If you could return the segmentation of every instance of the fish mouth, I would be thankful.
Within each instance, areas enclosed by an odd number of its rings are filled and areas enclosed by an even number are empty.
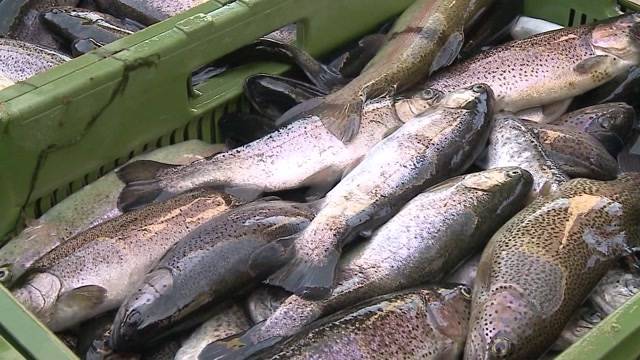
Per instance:
[[[112,328],[109,343],[110,348],[116,351],[125,351],[132,350],[137,342],[137,333],[142,321],[142,315],[137,310],[133,310],[126,314],[122,321],[115,321]],[[118,315],[117,318],[121,318]]]

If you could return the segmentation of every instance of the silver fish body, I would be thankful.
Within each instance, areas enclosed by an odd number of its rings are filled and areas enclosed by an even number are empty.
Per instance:
[[[391,217],[408,201],[426,188],[462,172],[473,163],[485,145],[489,132],[492,114],[492,91],[484,85],[475,85],[470,88],[461,89],[446,95],[437,106],[405,124],[374,147],[364,158],[323,200],[321,209],[309,226],[294,242],[294,259],[270,278],[267,283],[282,287],[300,296],[316,299],[326,297],[332,288],[336,266],[343,246],[348,243],[361,233],[373,230]]]
[[[595,308],[602,312],[605,316],[611,314],[636,294],[640,291],[640,277],[636,274],[619,269],[615,269],[608,272],[597,285],[589,296],[589,300],[593,303]]]
[[[495,47],[459,64],[446,68],[430,77],[424,86],[428,88],[434,88],[445,92],[476,83],[486,83],[494,90],[496,97],[496,111],[505,110],[514,112],[539,106],[555,103],[574,97],[605,83],[640,62],[640,14],[629,14],[603,23],[586,25],[543,33],[526,39],[515,41]]]
[[[188,10],[198,5],[205,3],[207,0],[176,0],[172,1],[156,0],[95,0],[95,3],[104,11],[115,15],[121,18],[128,18],[139,22],[145,25],[151,25]]]
[[[117,177],[115,172],[111,172],[73,194],[52,208],[32,223],[16,237],[12,239],[0,249],[0,282],[6,286],[10,286],[38,259],[57,246],[75,235],[89,228],[114,218],[122,214],[117,207],[117,198],[124,185]],[[212,155],[222,150],[221,145],[212,145],[197,140],[193,140],[170,146],[164,147],[136,157],[132,161],[146,159],[173,164],[188,164]]]
[[[269,198],[256,201],[230,210],[208,221],[192,231],[170,248],[144,278],[142,284],[125,299],[116,316],[110,342],[115,351],[135,350],[169,335],[198,311],[220,304],[239,292],[256,285],[267,276],[280,267],[282,263],[270,263],[268,259],[260,259],[260,267],[250,262],[256,250],[281,238],[290,236],[303,230],[313,218],[315,211],[312,204],[302,204]]]
[[[233,199],[219,193],[201,190],[189,193],[149,208],[123,215],[79,234],[57,247],[34,263],[31,270],[13,292],[14,296],[53,331],[59,331],[120,306],[126,296],[138,286],[145,274],[171,246],[192,230],[233,205]]]
[[[524,206],[532,184],[531,175],[518,168],[492,169],[492,170],[458,177],[430,189],[414,198],[395,216],[373,234],[370,240],[357,245],[341,259],[337,270],[336,285],[328,299],[313,301],[292,295],[263,323],[257,325],[239,338],[212,344],[211,355],[243,358],[263,347],[270,339],[291,336],[307,325],[321,317],[370,298],[416,286],[423,283],[436,281],[464,260],[482,248],[486,240],[506,221]]]
[[[531,193],[535,196],[558,190],[569,178],[561,169],[559,165],[546,153],[536,135],[527,127],[523,121],[510,115],[500,114],[494,122],[486,152],[477,164],[482,168],[488,169],[496,167],[517,166],[529,171],[533,176],[535,182]]]
[[[255,355],[253,359],[388,359],[400,358],[409,359],[415,358],[430,359],[455,359],[461,354],[464,346],[464,337],[467,331],[471,290],[463,285],[450,288],[421,288],[375,298],[327,317],[305,328],[298,334],[280,344]]]
[[[175,360],[189,360],[196,359],[198,355],[205,346],[210,343],[242,332],[250,328],[251,322],[242,308],[236,305],[230,305],[198,327],[183,343],[179,350],[175,355]]]

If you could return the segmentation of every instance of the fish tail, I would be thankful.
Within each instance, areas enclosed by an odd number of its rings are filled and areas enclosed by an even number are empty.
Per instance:
[[[323,299],[329,296],[333,286],[335,271],[340,255],[339,251],[333,250],[324,258],[322,263],[313,263],[306,259],[296,256],[285,266],[268,278],[267,282],[268,284],[281,287],[303,298],[311,300],[318,300]]]
[[[299,118],[302,116],[313,115],[318,116],[325,127],[328,131],[345,144],[351,142],[359,132],[361,121],[364,100],[360,99],[353,101],[347,99],[339,96],[339,92],[323,98],[316,98],[304,102],[291,109],[283,115],[278,122],[287,122],[294,118]]]
[[[139,208],[163,198],[168,198],[173,196],[169,192],[163,189],[158,176],[163,170],[174,168],[178,166],[171,165],[149,160],[139,160],[126,165],[116,171],[116,173],[120,180],[124,182],[125,186],[118,199],[118,208],[124,212],[130,211]]]
[[[247,332],[231,336],[226,338],[209,344],[202,350],[198,356],[198,360],[238,360],[245,359],[262,350],[270,347],[281,341],[283,337],[273,337],[262,341],[258,341],[251,335],[251,331],[257,327],[255,327]]]

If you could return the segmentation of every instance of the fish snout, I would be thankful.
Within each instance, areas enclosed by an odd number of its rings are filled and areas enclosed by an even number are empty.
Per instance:
[[[143,321],[142,314],[135,309],[125,313],[121,321],[120,310],[118,313],[111,329],[111,336],[109,340],[109,344],[112,349],[116,351],[125,351],[130,350],[135,347],[135,345],[138,341],[138,331]]]

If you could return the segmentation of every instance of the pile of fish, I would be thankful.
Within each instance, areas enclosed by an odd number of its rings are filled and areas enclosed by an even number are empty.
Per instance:
[[[264,54],[295,64],[301,72],[294,78],[259,74],[246,79],[245,93],[254,111],[229,115],[220,123],[232,149],[192,141],[157,150],[133,160],[58,204],[0,249],[0,280],[15,297],[84,359],[377,359],[410,358],[445,359],[552,359],[640,291],[640,274],[635,250],[640,244],[640,166],[633,149],[636,129],[635,95],[640,61],[640,14],[630,13],[595,23],[552,30],[544,23],[540,32],[518,20],[523,3],[485,0],[417,0],[390,28],[364,38],[325,64],[280,38],[265,37],[223,60],[228,64],[248,54]],[[70,8],[24,8],[9,33],[21,41],[46,40],[39,25],[59,26],[75,51],[98,46],[176,12],[162,1],[95,1],[95,5],[118,18]],[[50,59],[61,55],[38,49]]]

